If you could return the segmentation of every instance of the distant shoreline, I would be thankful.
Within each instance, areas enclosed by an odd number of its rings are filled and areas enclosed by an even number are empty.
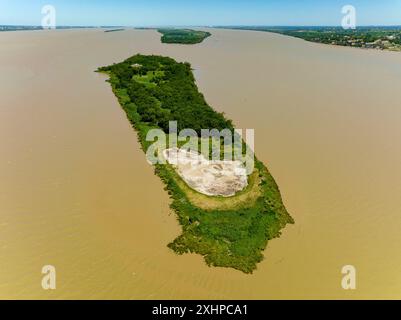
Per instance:
[[[266,27],[260,27],[244,26],[240,27],[232,26],[225,27],[216,26],[217,29],[236,30],[268,32],[301,39],[310,42],[339,47],[347,47],[363,49],[375,49],[379,51],[384,51],[401,52],[401,26],[385,26],[359,27],[355,29],[346,30],[341,27]]]
[[[51,31],[74,30],[102,30],[106,32],[120,31],[127,30],[153,30],[157,32],[158,30],[157,28],[149,27],[135,27],[123,28],[115,27],[115,28],[107,26],[60,26],[53,30],[44,29],[38,26],[0,26],[0,33],[23,31]],[[212,26],[207,26],[203,27],[198,27],[196,28],[213,29],[220,30],[243,31],[253,31],[264,32],[306,41],[306,42],[331,47],[339,48],[362,49],[366,49],[367,52],[392,52],[397,54],[401,52],[401,47],[397,50],[374,48],[370,48],[346,45],[335,44],[329,43],[324,43],[316,41],[312,41],[291,35],[279,32],[272,30],[268,30],[252,29],[252,27],[234,27],[226,26],[228,27]],[[391,27],[386,26],[384,27],[377,27],[380,28],[387,29]],[[395,26],[393,28],[400,28],[401,33],[401,27]]]
[[[0,25],[0,32],[4,32],[23,31],[43,31],[50,30],[46,29],[41,26],[26,26],[20,25],[22,26],[14,25]],[[54,29],[50,29],[52,30],[62,30],[81,29],[121,29],[124,27],[112,26],[59,26]]]

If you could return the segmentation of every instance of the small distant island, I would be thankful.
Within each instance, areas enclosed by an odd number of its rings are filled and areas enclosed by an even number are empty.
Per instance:
[[[279,237],[285,225],[295,223],[284,206],[279,189],[275,181],[263,163],[254,157],[254,166],[249,175],[240,175],[242,169],[234,162],[219,162],[209,163],[200,154],[184,149],[185,141],[178,141],[177,148],[184,148],[179,158],[170,157],[175,149],[166,149],[162,152],[170,161],[165,164],[155,163],[155,173],[161,178],[172,200],[171,205],[183,230],[182,234],[168,246],[178,254],[195,253],[202,255],[209,266],[234,268],[245,273],[252,273],[263,259],[263,253],[269,240]],[[179,63],[169,57],[136,55],[120,63],[99,68],[98,72],[107,74],[112,88],[128,118],[138,134],[138,139],[144,152],[148,152],[152,145],[146,138],[150,131],[156,129],[162,132],[171,140],[170,121],[176,122],[178,131],[190,128],[198,135],[205,129],[211,129],[235,131],[232,121],[225,118],[224,114],[216,112],[207,103],[203,95],[198,90],[190,63]],[[197,166],[189,169],[187,165],[189,159],[199,160]],[[246,152],[247,145],[239,140],[239,154]],[[219,152],[225,152],[223,142],[219,139],[217,143]],[[225,188],[219,188],[223,180],[228,182]],[[198,143],[210,143],[209,138]],[[230,172],[236,172],[236,176],[230,176]]]
[[[105,33],[116,32],[125,31],[125,29],[123,28],[119,28],[115,29],[109,29],[104,31]]]
[[[385,50],[394,51],[401,51],[401,26],[389,27],[358,27],[355,29],[346,30],[341,27],[264,27],[260,26],[254,27],[234,27],[220,27],[225,28],[243,30],[264,31],[277,33],[303,39],[307,41],[333,45],[346,46],[360,48]]]
[[[203,31],[199,31],[188,29],[176,29],[170,28],[172,29],[157,29],[162,35],[161,39],[162,43],[175,44],[195,44],[203,42],[206,38],[211,36],[211,33]]]

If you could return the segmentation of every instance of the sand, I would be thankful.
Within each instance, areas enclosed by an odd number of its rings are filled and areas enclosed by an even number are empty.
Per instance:
[[[242,31],[212,30],[213,36],[196,46],[162,45],[156,31],[132,30],[108,33],[98,30],[49,31],[0,33],[0,298],[106,298],[115,299],[234,298],[263,299],[286,298],[401,298],[401,235],[399,231],[401,223],[401,54],[392,52],[382,52],[320,45],[269,33]],[[177,256],[165,246],[181,233],[176,218],[169,210],[169,200],[161,182],[154,174],[138,144],[136,136],[103,76],[92,72],[98,67],[120,61],[138,52],[146,54],[161,54],[192,63],[199,87],[211,105],[234,120],[236,127],[255,129],[255,153],[269,168],[281,189],[284,202],[297,223],[285,229],[281,238],[270,242],[265,253],[266,258],[252,276],[233,270],[207,267],[201,257],[196,255]],[[352,263],[357,269],[357,290],[352,292],[341,289],[341,267]],[[57,268],[57,290],[49,292],[41,289],[41,268],[49,263]]]
[[[189,187],[203,194],[210,196],[214,196],[231,197],[246,188],[248,184],[247,170],[241,161],[215,160],[208,160],[201,153],[175,148],[164,150],[163,155],[167,162],[173,166],[178,174],[186,183]]]

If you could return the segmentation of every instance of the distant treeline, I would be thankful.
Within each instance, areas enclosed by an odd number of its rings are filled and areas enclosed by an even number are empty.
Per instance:
[[[45,29],[41,26],[26,26],[20,25],[22,26],[14,25],[0,25],[0,32],[3,31],[27,31],[43,30]],[[66,29],[85,29],[104,28],[116,28],[118,27],[110,26],[56,26],[56,29],[61,29],[59,30]]]
[[[244,26],[238,27],[234,26],[232,27],[219,27],[223,28],[243,30],[262,31],[273,32],[303,39],[307,41],[328,44],[332,44],[344,46],[365,47],[369,47],[385,49],[398,49],[401,45],[401,26],[371,27],[359,27],[355,29],[344,29],[341,27],[282,27]]]

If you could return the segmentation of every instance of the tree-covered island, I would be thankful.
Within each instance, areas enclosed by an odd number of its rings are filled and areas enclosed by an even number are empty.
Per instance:
[[[207,37],[211,36],[211,33],[207,32],[188,29],[176,29],[172,28],[170,29],[158,29],[158,32],[162,34],[161,39],[162,43],[179,44],[195,44],[203,42]]]
[[[169,164],[155,164],[155,172],[162,180],[172,200],[171,206],[182,228],[182,235],[169,244],[170,248],[179,254],[194,253],[202,255],[209,266],[234,268],[245,273],[252,273],[263,259],[263,253],[269,240],[279,237],[283,228],[288,224],[295,223],[283,204],[279,189],[270,173],[263,163],[256,159],[253,172],[249,175],[247,188],[230,197],[208,196],[192,189],[177,173],[174,167]],[[169,121],[177,121],[178,129],[191,128],[198,132],[202,129],[235,130],[232,122],[226,119],[224,115],[213,110],[206,102],[203,95],[199,92],[189,63],[179,63],[169,57],[136,55],[122,62],[106,67],[99,68],[99,72],[106,73],[113,90],[132,125],[138,133],[138,138],[143,150],[147,151],[151,144],[146,138],[149,131],[156,128],[168,133]]]

